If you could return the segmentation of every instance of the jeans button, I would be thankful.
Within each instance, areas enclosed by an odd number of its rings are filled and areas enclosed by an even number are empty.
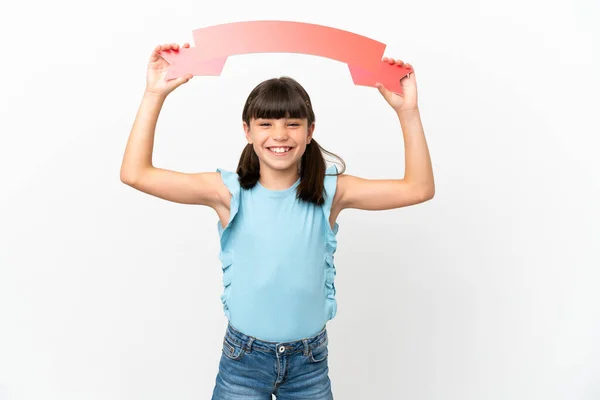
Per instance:
[[[285,351],[285,347],[284,346],[280,346],[279,348],[279,352],[282,353]]]

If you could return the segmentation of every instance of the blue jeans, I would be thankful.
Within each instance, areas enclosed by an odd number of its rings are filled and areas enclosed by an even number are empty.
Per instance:
[[[269,342],[244,334],[228,324],[223,342],[223,349],[216,379],[212,400],[271,400],[274,394],[278,400],[333,400],[331,384],[328,374],[328,338],[326,328],[313,337],[291,342]]]

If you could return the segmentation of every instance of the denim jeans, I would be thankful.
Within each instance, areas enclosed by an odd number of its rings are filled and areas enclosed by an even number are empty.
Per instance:
[[[316,336],[296,341],[286,342],[269,342],[244,334],[228,324],[223,342],[223,347],[212,400],[271,400],[274,394],[278,400],[333,400],[331,384],[328,374],[328,338],[325,326]]]

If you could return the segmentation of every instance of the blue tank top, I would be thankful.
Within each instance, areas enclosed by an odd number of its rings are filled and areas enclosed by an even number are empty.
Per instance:
[[[335,274],[334,255],[337,245],[336,236],[338,229],[337,223],[331,228],[329,221],[330,210],[337,185],[337,170],[334,164],[326,170],[324,204],[320,206],[297,199],[296,192],[299,180],[286,190],[270,190],[258,183],[249,191],[240,187],[237,173],[221,169],[217,169],[231,194],[230,218],[224,230],[219,220],[220,251],[219,256],[223,272],[223,291],[221,297],[224,312],[232,326],[246,334],[267,341],[279,342],[298,340],[313,336],[324,328],[328,320],[335,317],[337,309],[334,281]]]

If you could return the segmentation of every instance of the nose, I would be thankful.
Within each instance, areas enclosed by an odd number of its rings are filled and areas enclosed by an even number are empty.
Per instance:
[[[286,128],[285,127],[283,128],[279,128],[273,129],[272,134],[272,138],[275,140],[286,140],[288,137],[288,133]]]

